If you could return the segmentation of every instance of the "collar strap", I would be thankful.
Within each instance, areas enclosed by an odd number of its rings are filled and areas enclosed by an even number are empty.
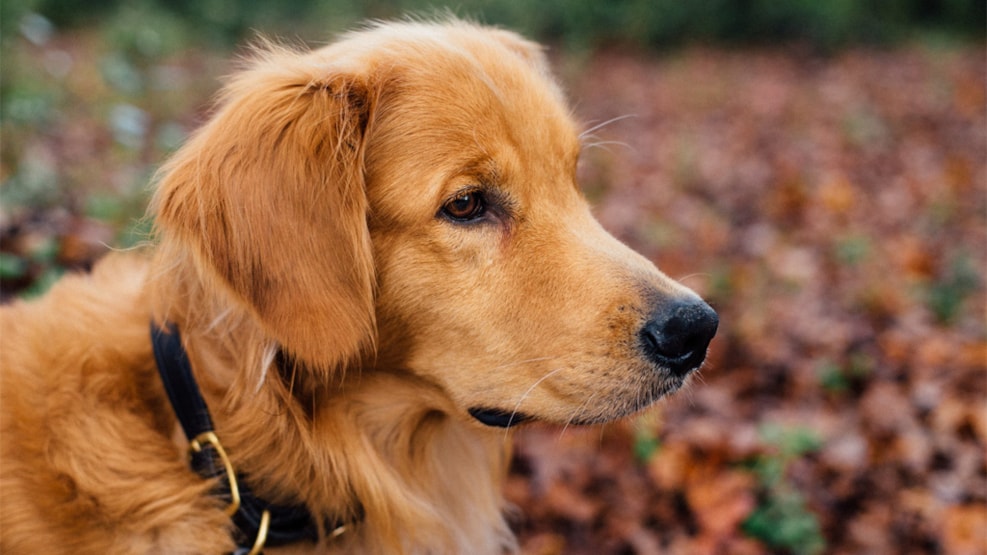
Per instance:
[[[260,553],[264,545],[277,546],[304,540],[316,542],[319,536],[318,527],[304,505],[282,506],[271,504],[255,496],[235,472],[213,429],[213,424],[206,404],[197,385],[177,328],[174,323],[166,322],[163,328],[151,323],[151,336],[157,367],[172,407],[190,443],[191,466],[201,476],[208,479],[218,478],[215,492],[220,497],[230,501],[227,511],[237,528],[236,540],[241,549],[237,553]],[[338,536],[344,529],[344,522],[326,524],[331,536]]]

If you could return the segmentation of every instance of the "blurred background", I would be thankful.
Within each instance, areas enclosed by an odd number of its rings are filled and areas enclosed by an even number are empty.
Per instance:
[[[210,99],[256,33],[314,47],[366,19],[449,13],[517,30],[548,45],[554,66],[585,128],[612,120],[587,141],[580,168],[582,186],[605,226],[672,276],[704,295],[721,315],[721,328],[702,373],[687,390],[632,419],[590,428],[532,426],[518,431],[507,496],[519,509],[513,520],[525,554],[987,553],[987,344],[985,282],[987,263],[987,17],[983,0],[790,0],[465,1],[357,0],[88,0],[5,0],[0,6],[0,293],[5,301],[38,294],[63,272],[86,268],[111,246],[125,248],[146,239],[150,224],[141,219],[155,168],[209,115]]]

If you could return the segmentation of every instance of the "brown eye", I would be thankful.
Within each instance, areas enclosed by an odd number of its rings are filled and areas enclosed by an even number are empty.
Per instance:
[[[478,192],[469,192],[461,194],[447,202],[442,209],[443,214],[455,221],[461,221],[461,222],[473,220],[483,215],[486,205],[482,194]]]

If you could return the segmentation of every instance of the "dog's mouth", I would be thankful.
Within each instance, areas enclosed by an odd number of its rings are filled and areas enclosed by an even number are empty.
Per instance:
[[[508,428],[521,423],[533,419],[528,415],[514,411],[506,411],[498,409],[474,407],[468,410],[470,415],[483,424],[491,427]]]
[[[633,414],[674,393],[682,387],[689,376],[670,375],[649,385],[632,397],[623,396],[614,401],[598,407],[598,411],[589,411],[573,414],[565,423],[569,425],[592,425],[606,423]],[[546,419],[527,413],[488,407],[470,407],[467,412],[477,421],[489,427],[510,428],[519,424],[536,420],[555,421],[550,418]]]

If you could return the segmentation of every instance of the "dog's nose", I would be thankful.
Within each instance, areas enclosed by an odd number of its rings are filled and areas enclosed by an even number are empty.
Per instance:
[[[658,307],[641,330],[640,335],[644,351],[650,360],[677,376],[683,377],[700,366],[705,357],[708,346],[717,331],[718,323],[718,316],[714,310],[703,301],[689,299],[665,303]]]

